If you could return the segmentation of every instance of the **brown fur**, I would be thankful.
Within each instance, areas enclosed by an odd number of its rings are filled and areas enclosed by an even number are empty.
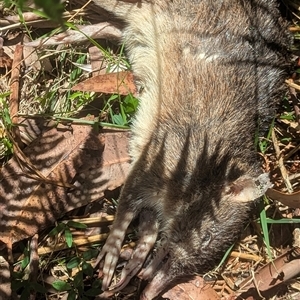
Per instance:
[[[108,239],[99,257],[99,261],[105,257],[103,288],[107,288],[112,277],[126,229],[131,221],[143,211],[148,211],[159,224],[150,231],[151,241],[145,243],[148,249],[143,253],[138,245],[134,258],[143,263],[159,233],[167,249],[157,261],[162,264],[150,263],[142,277],[152,279],[141,298],[151,299],[158,295],[168,286],[183,277],[207,271],[214,266],[237,237],[247,219],[251,203],[265,192],[269,185],[265,175],[259,177],[260,171],[256,159],[254,140],[258,123],[262,128],[265,121],[273,117],[275,105],[279,98],[286,70],[286,51],[289,41],[285,26],[281,23],[275,0],[206,0],[140,1],[136,3],[108,0],[94,0],[95,3],[113,13],[127,23],[124,33],[124,39],[137,83],[143,88],[139,98],[141,102],[134,124],[131,151],[133,162],[132,169],[122,191],[115,223]],[[131,278],[141,267],[135,266],[134,271],[125,273],[124,277]],[[261,191],[256,183],[257,178],[261,186]]]

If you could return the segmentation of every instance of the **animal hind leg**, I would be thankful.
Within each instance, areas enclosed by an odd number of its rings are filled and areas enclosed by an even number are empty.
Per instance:
[[[127,229],[134,218],[140,213],[141,209],[140,205],[143,201],[139,191],[137,188],[141,183],[134,178],[140,178],[138,171],[133,171],[129,175],[121,193],[118,206],[116,215],[111,231],[94,264],[94,268],[101,262],[103,273],[102,290],[107,290],[109,286],[113,276],[119,257],[122,246],[126,233]],[[104,262],[100,261],[104,260]]]
[[[133,276],[134,276],[139,272],[143,265],[149,253],[153,247],[156,241],[158,234],[159,224],[154,212],[146,209],[142,210],[140,215],[139,230],[139,234],[140,238],[134,251],[131,258],[123,269],[121,274],[121,278],[119,282],[115,286],[111,287],[112,291],[109,292],[116,292],[122,289],[126,286]]]
[[[107,238],[106,242],[97,258],[96,262],[94,264],[94,268],[104,259],[103,271],[104,275],[102,285],[102,289],[105,290],[107,289],[112,279],[119,256],[124,238],[125,238],[126,231],[129,225],[135,216],[133,211],[127,211],[121,215],[117,214],[116,218],[113,224],[113,226],[108,238]]]

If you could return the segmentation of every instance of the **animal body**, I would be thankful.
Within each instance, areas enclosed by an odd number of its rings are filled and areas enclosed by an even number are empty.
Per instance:
[[[227,249],[233,244],[248,218],[251,205],[271,186],[267,174],[261,174],[254,143],[258,125],[261,129],[267,120],[274,116],[274,108],[282,93],[283,80],[286,75],[286,49],[290,41],[274,0],[169,0],[135,1],[93,0],[97,4],[125,22],[123,37],[136,81],[140,89],[140,105],[133,126],[131,144],[132,167],[121,193],[116,218],[109,236],[98,258],[103,264],[103,291],[108,289],[116,266],[126,230],[133,219],[140,216],[140,239],[130,261],[124,267],[120,282],[110,289],[116,291],[124,287],[135,274],[149,282],[140,299],[153,299],[170,286],[195,274],[208,271],[220,260]],[[151,260],[144,264],[150,254]]]

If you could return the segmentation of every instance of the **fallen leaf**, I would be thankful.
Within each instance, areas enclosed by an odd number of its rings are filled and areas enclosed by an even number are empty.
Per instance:
[[[98,47],[94,46],[90,47],[89,46],[88,52],[89,50],[89,60],[91,64],[91,70],[93,71],[93,75],[95,76],[98,75],[102,75],[106,73],[106,66],[103,53]]]
[[[177,285],[171,289],[166,292],[162,297],[167,298],[171,300],[219,300],[220,298],[216,292],[214,290],[210,284],[206,283],[202,277],[198,276],[196,278],[186,283],[182,283]]]
[[[55,121],[51,120],[46,120],[43,118],[34,118],[32,119],[19,117],[19,122],[20,134],[22,142],[26,145],[30,144],[44,132],[54,127],[56,127],[57,123]]]
[[[0,68],[7,69],[5,68],[10,69],[12,66],[12,59],[5,53],[3,49],[0,49]]]
[[[32,236],[43,228],[47,227],[68,211],[103,197],[105,190],[115,188],[123,184],[129,168],[128,143],[128,132],[122,132],[114,131],[97,134],[89,126],[72,125],[62,129],[52,128],[33,141],[23,152],[32,166],[49,181],[58,182],[67,186],[74,185],[72,189],[50,183],[35,177],[26,165],[21,163],[16,155],[1,169],[0,176],[1,183],[0,188],[0,240],[6,244],[13,243],[25,238]]]
[[[4,49],[3,47],[4,41],[2,37],[0,37],[0,68],[7,69],[12,67],[12,64],[13,60],[6,54]]]
[[[300,208],[300,191],[293,193],[289,194],[281,192],[271,188],[267,190],[266,195],[272,199],[280,202],[283,204],[288,206],[292,208]]]
[[[111,94],[115,94],[128,95],[129,93],[136,94],[136,86],[135,86],[132,73],[127,71],[112,73],[100,75],[95,76],[84,81],[78,84],[71,89],[74,90],[94,92],[99,92]]]
[[[41,55],[38,55],[37,49],[36,48],[27,46],[23,48],[23,54],[25,67],[29,69],[33,68],[35,71],[39,71],[43,68],[43,72],[50,72],[54,69],[48,56],[41,57]],[[30,42],[30,38],[26,35],[24,35],[23,39],[23,43]]]
[[[264,296],[266,296],[266,292],[272,289],[289,280],[300,273],[300,261],[299,248],[293,248],[262,267],[258,270],[252,275],[247,278],[239,285],[240,289],[237,295],[239,294],[239,299],[249,299],[250,296],[255,298],[255,294],[257,294],[257,291]],[[292,259],[296,257],[298,259]]]

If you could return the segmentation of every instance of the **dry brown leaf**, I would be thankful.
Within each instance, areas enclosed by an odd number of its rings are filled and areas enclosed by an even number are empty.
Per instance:
[[[300,273],[300,259],[291,259],[295,255],[299,255],[299,248],[293,248],[262,267],[254,273],[254,275],[249,277],[243,281],[240,285],[240,294],[238,299],[251,299],[248,297],[254,297],[258,290],[263,296],[267,296],[265,293],[269,290],[287,281],[295,276]]]
[[[4,51],[4,49],[0,49],[0,68],[6,69],[6,68],[8,69],[12,67],[12,60]]]
[[[23,48],[23,52],[24,62],[26,68],[32,68],[36,71],[41,71],[39,70],[43,69],[43,72],[51,72],[53,69],[53,67],[48,56],[44,56],[43,58],[40,58],[41,54],[39,56],[36,48],[27,46]],[[23,43],[25,42],[29,42],[30,38],[26,35],[24,35],[23,39]]]
[[[60,182],[61,186],[54,185],[32,176],[32,172],[24,165],[20,166],[19,161],[16,156],[3,167],[0,174],[0,229],[1,233],[0,240],[6,244],[12,243],[31,236],[52,223],[68,211],[86,204],[102,197],[106,189],[113,189],[123,184],[129,168],[129,158],[127,150],[129,132],[109,132],[97,134],[88,126],[73,125],[61,129],[60,131],[55,128],[50,129],[37,139],[32,142],[23,152],[30,163],[40,173],[50,181]],[[75,187],[71,190],[62,186],[71,183]]]
[[[2,37],[0,37],[0,68],[7,69],[12,67],[12,63],[13,61],[6,53],[4,48],[3,47],[4,41]]]
[[[112,94],[117,94],[126,95],[130,93],[136,94],[136,86],[135,86],[132,73],[128,71],[123,71],[123,72],[104,74],[95,76],[84,81],[78,84],[71,89],[73,90],[86,91],[93,92],[91,91]]]
[[[42,133],[56,126],[56,123],[52,120],[47,121],[43,118],[36,118],[32,119],[19,117],[19,125],[21,138],[22,142],[26,145],[29,145],[34,140],[39,137]]]
[[[267,196],[274,200],[276,200],[282,203],[283,204],[288,206],[292,208],[300,208],[300,191],[293,193],[289,194],[278,191],[274,189],[268,189],[268,190],[266,193]]]
[[[91,46],[93,47],[89,47],[88,52],[89,50],[89,58],[91,66],[91,70],[93,71],[93,76],[100,75],[102,75],[106,73],[106,66],[107,66],[104,62],[104,57],[103,52],[101,52],[99,48],[95,46]]]
[[[167,298],[171,300],[219,300],[220,298],[214,290],[211,285],[206,283],[202,277],[198,276],[195,279],[186,283],[179,284],[174,287],[166,292],[162,297]]]

